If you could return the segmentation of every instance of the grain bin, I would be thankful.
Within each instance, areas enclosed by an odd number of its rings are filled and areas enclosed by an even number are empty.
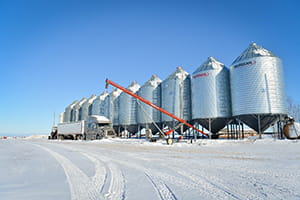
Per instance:
[[[113,129],[114,127],[115,132],[119,134],[121,131],[121,127],[119,124],[119,97],[122,92],[122,91],[118,89],[115,89],[105,98],[104,103],[105,107],[104,105],[105,111],[104,109],[105,116],[109,116],[106,118],[110,119],[113,123]]]
[[[81,120],[87,120],[88,118],[88,116],[92,115],[92,107],[94,100],[98,97],[95,95],[93,95],[82,104],[81,111]]]
[[[105,105],[106,107],[105,102],[105,100],[108,95],[109,95],[107,91],[105,91],[102,93],[93,101],[92,106],[92,115],[99,115],[107,117],[109,117],[105,115],[105,109],[106,111]]]
[[[158,130],[154,124],[155,123],[158,127],[161,121],[161,112],[160,112],[146,104],[142,102],[138,101],[137,102],[137,123],[143,128],[150,128],[152,131],[152,133],[156,133]],[[147,100],[160,107],[161,105],[161,85],[160,85],[162,81],[155,75],[153,75],[150,79],[141,86],[137,93],[137,95]]]
[[[70,104],[65,110],[64,115],[64,122],[69,122],[73,121],[72,116],[73,116],[73,112],[72,111],[74,107],[78,102],[76,99],[75,101]]]
[[[136,133],[138,129],[137,124],[137,99],[125,93],[121,93],[119,99],[119,123],[123,128],[127,130],[131,133]],[[140,87],[136,82],[133,82],[126,88],[130,91],[134,93],[136,93]]]
[[[72,121],[77,121],[82,120],[81,118],[82,112],[82,108],[81,110],[82,105],[88,100],[86,98],[82,98],[79,102],[76,103],[71,111],[72,115]]]
[[[193,121],[198,123],[205,128],[214,134],[220,130],[226,125],[229,120],[231,116],[231,102],[230,91],[229,70],[223,64],[212,57],[210,57],[192,74],[191,83],[191,89],[192,111],[192,117]]]
[[[191,106],[190,77],[188,73],[184,71],[182,67],[177,67],[175,71],[166,78],[161,84],[161,107],[174,115],[187,121],[191,120]],[[164,114],[163,113],[161,117],[163,125],[166,125],[172,127],[177,123],[174,119]]]
[[[280,58],[276,56],[271,52],[261,47],[254,43],[252,43],[232,64],[230,67],[231,91],[232,101],[232,111],[233,115],[238,117],[243,122],[256,131],[261,132],[265,130],[277,120],[287,113],[285,102],[286,98],[285,92],[283,72],[282,62]]]

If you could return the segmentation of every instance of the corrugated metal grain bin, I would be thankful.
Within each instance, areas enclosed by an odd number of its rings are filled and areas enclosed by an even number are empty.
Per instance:
[[[161,112],[160,112],[148,105],[142,102],[137,101],[138,104],[137,109],[137,122],[144,128],[148,128],[152,129],[152,133],[157,132],[157,128],[156,127],[153,123],[155,122],[158,126],[160,124],[161,120]],[[160,107],[161,105],[161,85],[160,85],[162,81],[155,75],[153,75],[150,80],[149,80],[143,84],[140,88],[137,93],[137,95],[147,100]]]
[[[284,79],[282,63],[281,59],[276,56],[271,52],[253,43],[231,64],[230,69],[231,87],[232,105],[232,109],[233,115],[238,116],[242,121],[255,130],[258,131],[260,125],[262,131],[268,128],[276,120],[278,115],[285,115],[287,112],[285,103],[286,99],[284,83]]]
[[[105,108],[106,110],[105,105],[106,107],[105,102],[105,100],[108,95],[109,95],[107,91],[105,91],[98,96],[97,97],[93,102],[92,107],[92,115],[100,115],[102,116],[109,117],[105,115]]]
[[[71,111],[72,117],[72,121],[78,121],[82,120],[81,118],[82,112],[82,108],[81,110],[82,105],[88,100],[86,98],[82,98],[79,102],[77,102]]]
[[[121,93],[119,99],[119,123],[122,127],[127,129],[128,131],[132,133],[136,133],[137,131],[137,102],[136,98],[134,98],[131,96],[125,93]],[[130,91],[134,93],[136,93],[140,87],[136,82],[133,82],[126,88]]]
[[[92,107],[94,100],[98,97],[95,95],[93,95],[82,104],[81,111],[82,109],[81,116],[81,120],[87,120],[88,118],[88,116],[92,115]]]
[[[120,133],[121,130],[119,129],[121,128],[119,125],[119,97],[122,92],[122,91],[118,89],[115,89],[105,98],[104,103],[105,107],[104,105],[105,111],[104,109],[105,116],[113,122],[113,127],[116,133]]]
[[[191,120],[191,98],[190,77],[188,73],[184,71],[182,67],[177,67],[175,71],[164,80],[161,84],[161,91],[162,89],[161,98],[161,107],[171,113],[187,121]],[[173,126],[173,122],[178,123],[174,119],[166,115],[162,114],[162,123],[169,126]]]
[[[231,116],[231,102],[230,91],[229,70],[223,64],[212,57],[209,57],[192,75],[191,83],[192,111],[192,119],[197,122],[201,125],[208,130],[210,129],[212,133],[216,133],[220,130],[226,125],[229,120]]]
[[[78,102],[76,99],[75,101],[68,106],[65,110],[64,115],[64,122],[69,122],[73,121],[72,116],[73,114],[70,112],[72,111],[74,107]]]

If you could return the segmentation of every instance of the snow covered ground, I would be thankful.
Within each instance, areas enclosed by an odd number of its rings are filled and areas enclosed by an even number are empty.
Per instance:
[[[28,139],[0,139],[0,200],[48,200],[59,199],[84,200],[109,199],[113,200],[122,199],[134,200],[177,199],[195,200],[202,199],[300,199],[300,141],[278,140],[269,139],[257,140],[249,139],[236,141],[220,140],[200,140],[191,144],[182,142],[169,146],[164,142],[152,143],[142,140],[133,139],[129,140],[123,139],[106,139],[99,141],[67,141],[47,140],[42,137],[32,137]]]

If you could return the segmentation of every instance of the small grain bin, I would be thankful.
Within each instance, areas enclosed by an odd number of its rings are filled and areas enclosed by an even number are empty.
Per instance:
[[[105,115],[105,100],[108,95],[109,95],[107,91],[105,91],[102,93],[93,101],[92,106],[92,115],[100,115],[102,116],[109,117]]]
[[[94,100],[98,97],[95,95],[93,95],[82,104],[81,111],[82,111],[81,114],[81,120],[87,120],[88,118],[88,116],[92,115],[92,107]]]
[[[118,89],[115,89],[105,98],[104,103],[104,112],[106,117],[113,122],[113,127],[115,131],[115,132],[119,134],[121,131],[121,127],[119,124],[119,97],[122,92],[122,91]]]
[[[125,93],[121,93],[119,99],[119,123],[123,128],[127,130],[131,133],[136,133],[138,129],[137,124],[137,99]],[[136,93],[140,87],[136,82],[133,82],[126,88],[130,91],[134,93]]]
[[[191,120],[191,98],[190,77],[188,73],[184,71],[182,67],[177,67],[175,71],[166,78],[161,84],[161,107],[174,115],[187,121]],[[178,122],[172,118],[162,113],[161,120],[162,118],[162,124],[170,127],[174,127]]]
[[[138,101],[137,102],[137,123],[143,128],[150,128],[152,131],[152,133],[156,133],[158,130],[154,123],[158,126],[160,125],[161,119],[161,112],[149,106],[142,102]],[[160,85],[162,81],[155,75],[153,75],[150,79],[141,86],[137,93],[137,95],[147,100],[160,107],[161,105],[161,85]]]
[[[88,100],[86,98],[82,98],[79,102],[77,102],[71,111],[72,115],[72,121],[77,121],[82,120],[82,107],[81,109],[82,105]]]
[[[64,122],[68,122],[75,121],[72,119],[73,113],[73,111],[72,113],[74,107],[78,102],[77,100],[73,102],[65,109],[64,115],[64,119],[63,117]]]

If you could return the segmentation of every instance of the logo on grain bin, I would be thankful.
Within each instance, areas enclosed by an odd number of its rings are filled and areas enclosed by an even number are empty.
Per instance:
[[[209,76],[209,73],[207,72],[205,73],[198,74],[194,76],[193,77],[193,78],[204,77],[205,76]]]
[[[235,68],[241,67],[244,66],[250,66],[256,64],[256,63],[255,59],[254,61],[250,61],[238,64],[233,67]]]

